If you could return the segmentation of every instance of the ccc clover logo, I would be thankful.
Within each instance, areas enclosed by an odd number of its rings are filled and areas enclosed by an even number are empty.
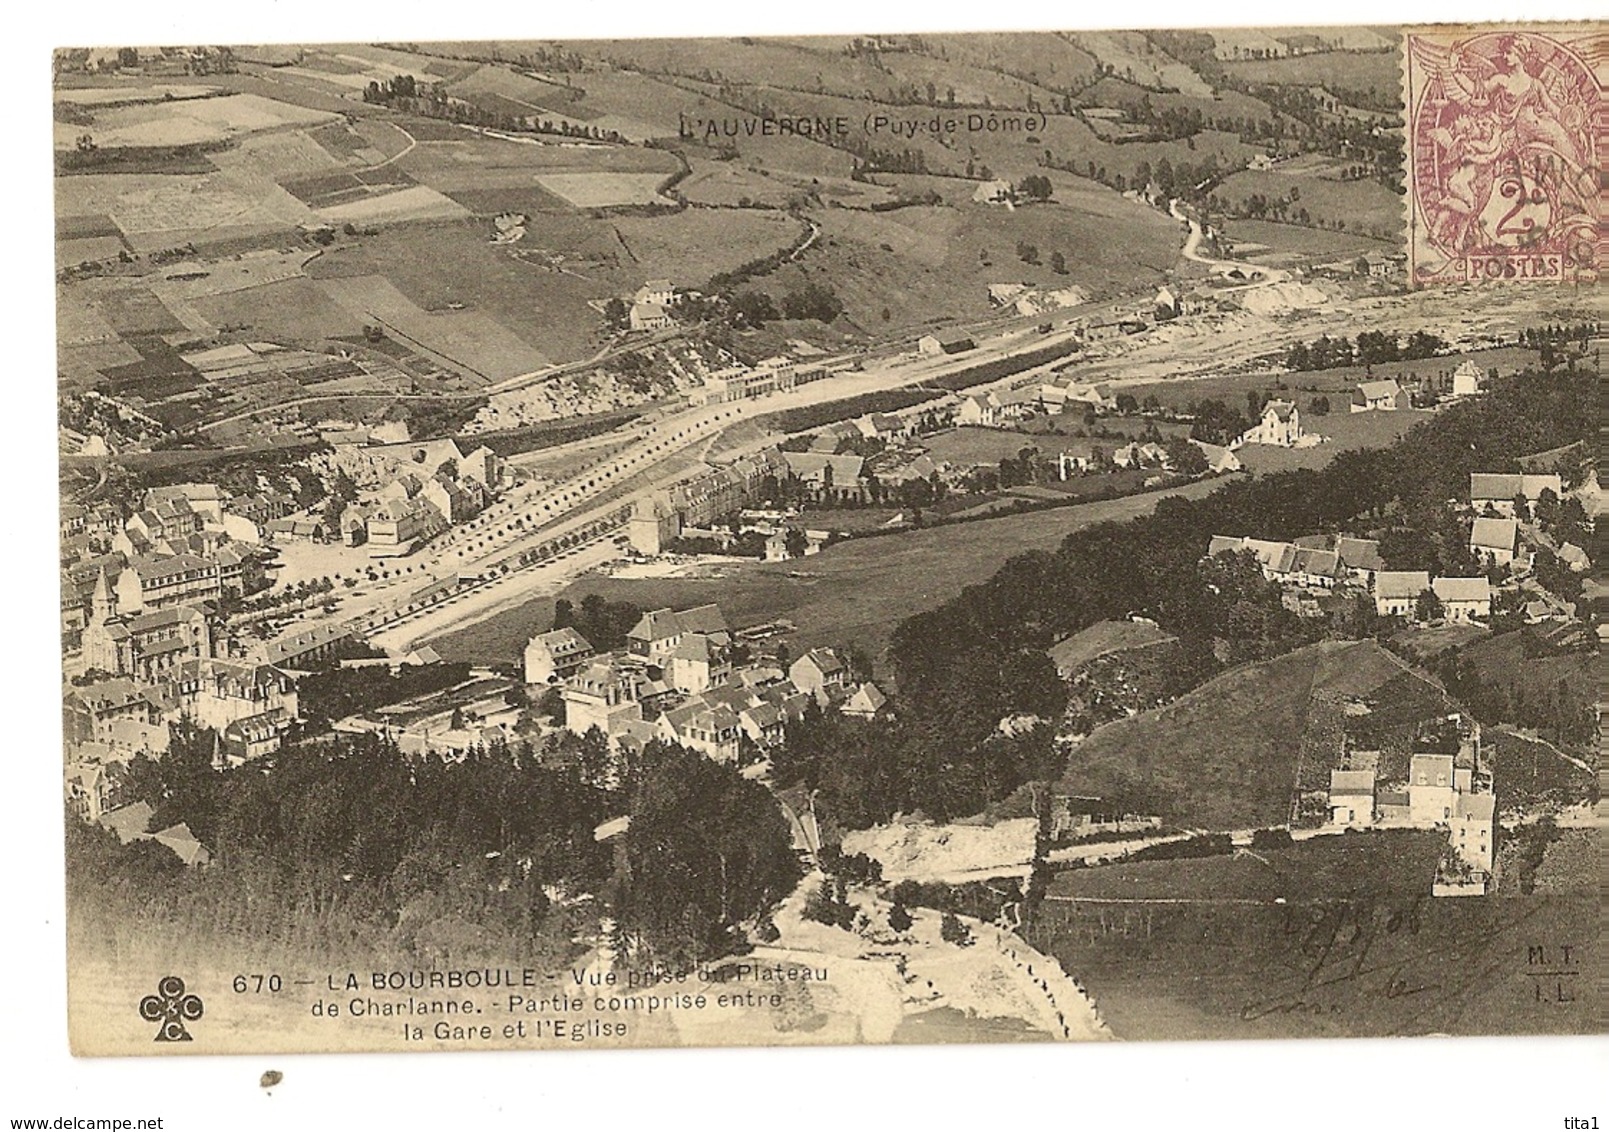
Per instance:
[[[170,975],[159,981],[157,994],[144,996],[139,1005],[140,1016],[147,1021],[160,1024],[154,1040],[158,1042],[193,1040],[184,1023],[199,1019],[203,1013],[203,1001],[198,995],[185,993],[185,983],[180,977]]]

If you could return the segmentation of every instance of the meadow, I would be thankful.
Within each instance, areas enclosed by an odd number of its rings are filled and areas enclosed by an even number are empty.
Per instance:
[[[746,562],[724,567],[719,578],[629,580],[586,575],[558,594],[578,604],[588,593],[649,608],[719,604],[729,624],[738,627],[786,618],[798,626],[790,641],[795,653],[817,645],[859,646],[879,659],[894,628],[907,617],[943,603],[968,585],[992,575],[1010,556],[1030,550],[1053,549],[1069,532],[1100,521],[1126,519],[1149,511],[1160,497],[1171,494],[1200,496],[1215,485],[1203,483],[1182,488],[1037,512],[843,542],[805,560],[779,564]],[[551,625],[552,599],[543,598],[430,641],[444,658],[482,663],[510,662],[530,637]]]

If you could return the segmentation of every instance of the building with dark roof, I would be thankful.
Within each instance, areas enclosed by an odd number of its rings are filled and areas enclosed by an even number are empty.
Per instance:
[[[523,654],[525,683],[533,685],[544,685],[564,680],[575,674],[595,654],[592,645],[573,627],[564,627],[534,636],[529,640]]]

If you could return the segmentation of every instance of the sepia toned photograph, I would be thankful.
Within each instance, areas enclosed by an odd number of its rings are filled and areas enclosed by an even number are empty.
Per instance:
[[[60,46],[51,54],[66,1003],[72,1053],[107,1056],[1602,1035],[1597,440],[1609,40],[1601,23],[1545,23],[656,38]]]

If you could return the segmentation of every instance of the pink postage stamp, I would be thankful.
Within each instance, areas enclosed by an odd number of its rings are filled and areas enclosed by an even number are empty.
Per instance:
[[[1600,227],[1606,184],[1601,162],[1609,145],[1609,48],[1602,26],[1541,25],[1532,29],[1440,26],[1407,30],[1404,58],[1409,275],[1414,286],[1508,280],[1578,283],[1596,282],[1607,251]]]

